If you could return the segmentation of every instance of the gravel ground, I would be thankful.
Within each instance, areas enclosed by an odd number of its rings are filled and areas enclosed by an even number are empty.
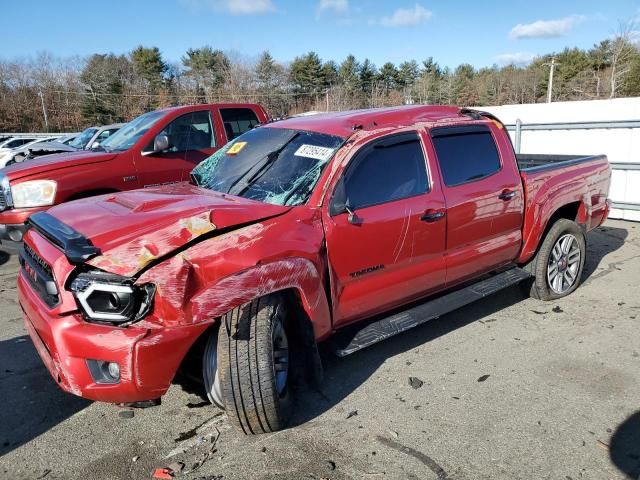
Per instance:
[[[588,236],[589,251],[584,283],[571,297],[550,304],[523,298],[518,288],[509,289],[424,326],[343,359],[327,357],[325,381],[319,391],[310,390],[300,393],[294,425],[281,433],[246,438],[231,429],[223,412],[209,405],[186,385],[174,384],[160,406],[130,413],[107,404],[91,403],[60,391],[42,364],[23,327],[15,292],[16,256],[0,252],[0,479],[98,479],[149,478],[154,469],[182,461],[185,467],[177,478],[196,479],[295,478],[322,479],[362,478],[469,479],[638,479],[640,475],[640,243],[640,224],[611,220]]]

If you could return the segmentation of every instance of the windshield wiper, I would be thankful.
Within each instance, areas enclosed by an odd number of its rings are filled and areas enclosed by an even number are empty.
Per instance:
[[[227,193],[234,195],[240,196],[250,188],[254,182],[264,174],[276,161],[279,157],[281,153],[294,139],[298,137],[300,133],[297,132],[279,148],[270,152],[265,156],[263,161],[255,165],[239,177],[231,184],[227,190]],[[255,169],[255,172],[249,179],[245,181],[242,187],[236,190],[237,185]]]

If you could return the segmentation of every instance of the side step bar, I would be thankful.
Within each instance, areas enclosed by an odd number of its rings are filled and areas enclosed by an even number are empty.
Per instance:
[[[367,323],[363,326],[353,326],[360,328],[347,327],[336,334],[333,342],[336,354],[341,357],[348,355],[395,335],[427,322],[499,291],[531,277],[529,273],[519,268],[512,268],[472,284],[392,315]]]

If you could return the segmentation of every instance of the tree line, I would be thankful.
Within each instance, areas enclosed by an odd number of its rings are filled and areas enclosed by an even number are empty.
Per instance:
[[[207,46],[188,50],[178,63],[167,62],[158,48],[139,46],[126,55],[94,54],[87,58],[57,58],[44,52],[32,59],[0,60],[0,131],[77,131],[91,125],[127,121],[146,111],[171,105],[218,102],[255,102],[263,104],[274,118],[309,110],[338,110],[418,103],[426,104],[491,105],[541,102],[546,100],[550,63],[553,57],[555,65],[552,101],[613,98],[640,95],[640,50],[627,30],[600,42],[589,49],[570,48],[538,57],[525,66],[513,65],[478,68],[465,63],[453,68],[440,66],[431,56],[422,61],[409,60],[396,64],[388,62],[378,67],[368,59],[359,60],[350,54],[339,63],[332,60],[323,61],[317,53],[310,52],[297,57],[287,64],[276,61],[267,50],[254,61]]]

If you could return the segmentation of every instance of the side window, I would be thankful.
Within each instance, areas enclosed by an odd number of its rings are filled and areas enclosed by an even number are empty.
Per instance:
[[[471,127],[454,127],[434,129],[431,133],[438,160],[445,184],[450,187],[485,178],[500,170],[501,166],[499,156],[494,139],[489,129],[483,126],[475,126]]]
[[[417,134],[403,134],[375,141],[367,145],[357,154],[348,168],[344,178],[344,184],[346,204],[350,209],[356,209],[406,198],[425,193],[427,189],[427,177],[425,159]]]
[[[179,152],[191,150],[200,150],[212,148],[215,144],[210,112],[207,110],[188,113],[175,119],[164,128],[161,133],[168,136],[169,142],[169,147],[168,152]]]
[[[258,118],[251,109],[243,108],[229,108],[225,109],[221,109],[220,112],[225,130],[227,138],[230,141],[259,124]]]

